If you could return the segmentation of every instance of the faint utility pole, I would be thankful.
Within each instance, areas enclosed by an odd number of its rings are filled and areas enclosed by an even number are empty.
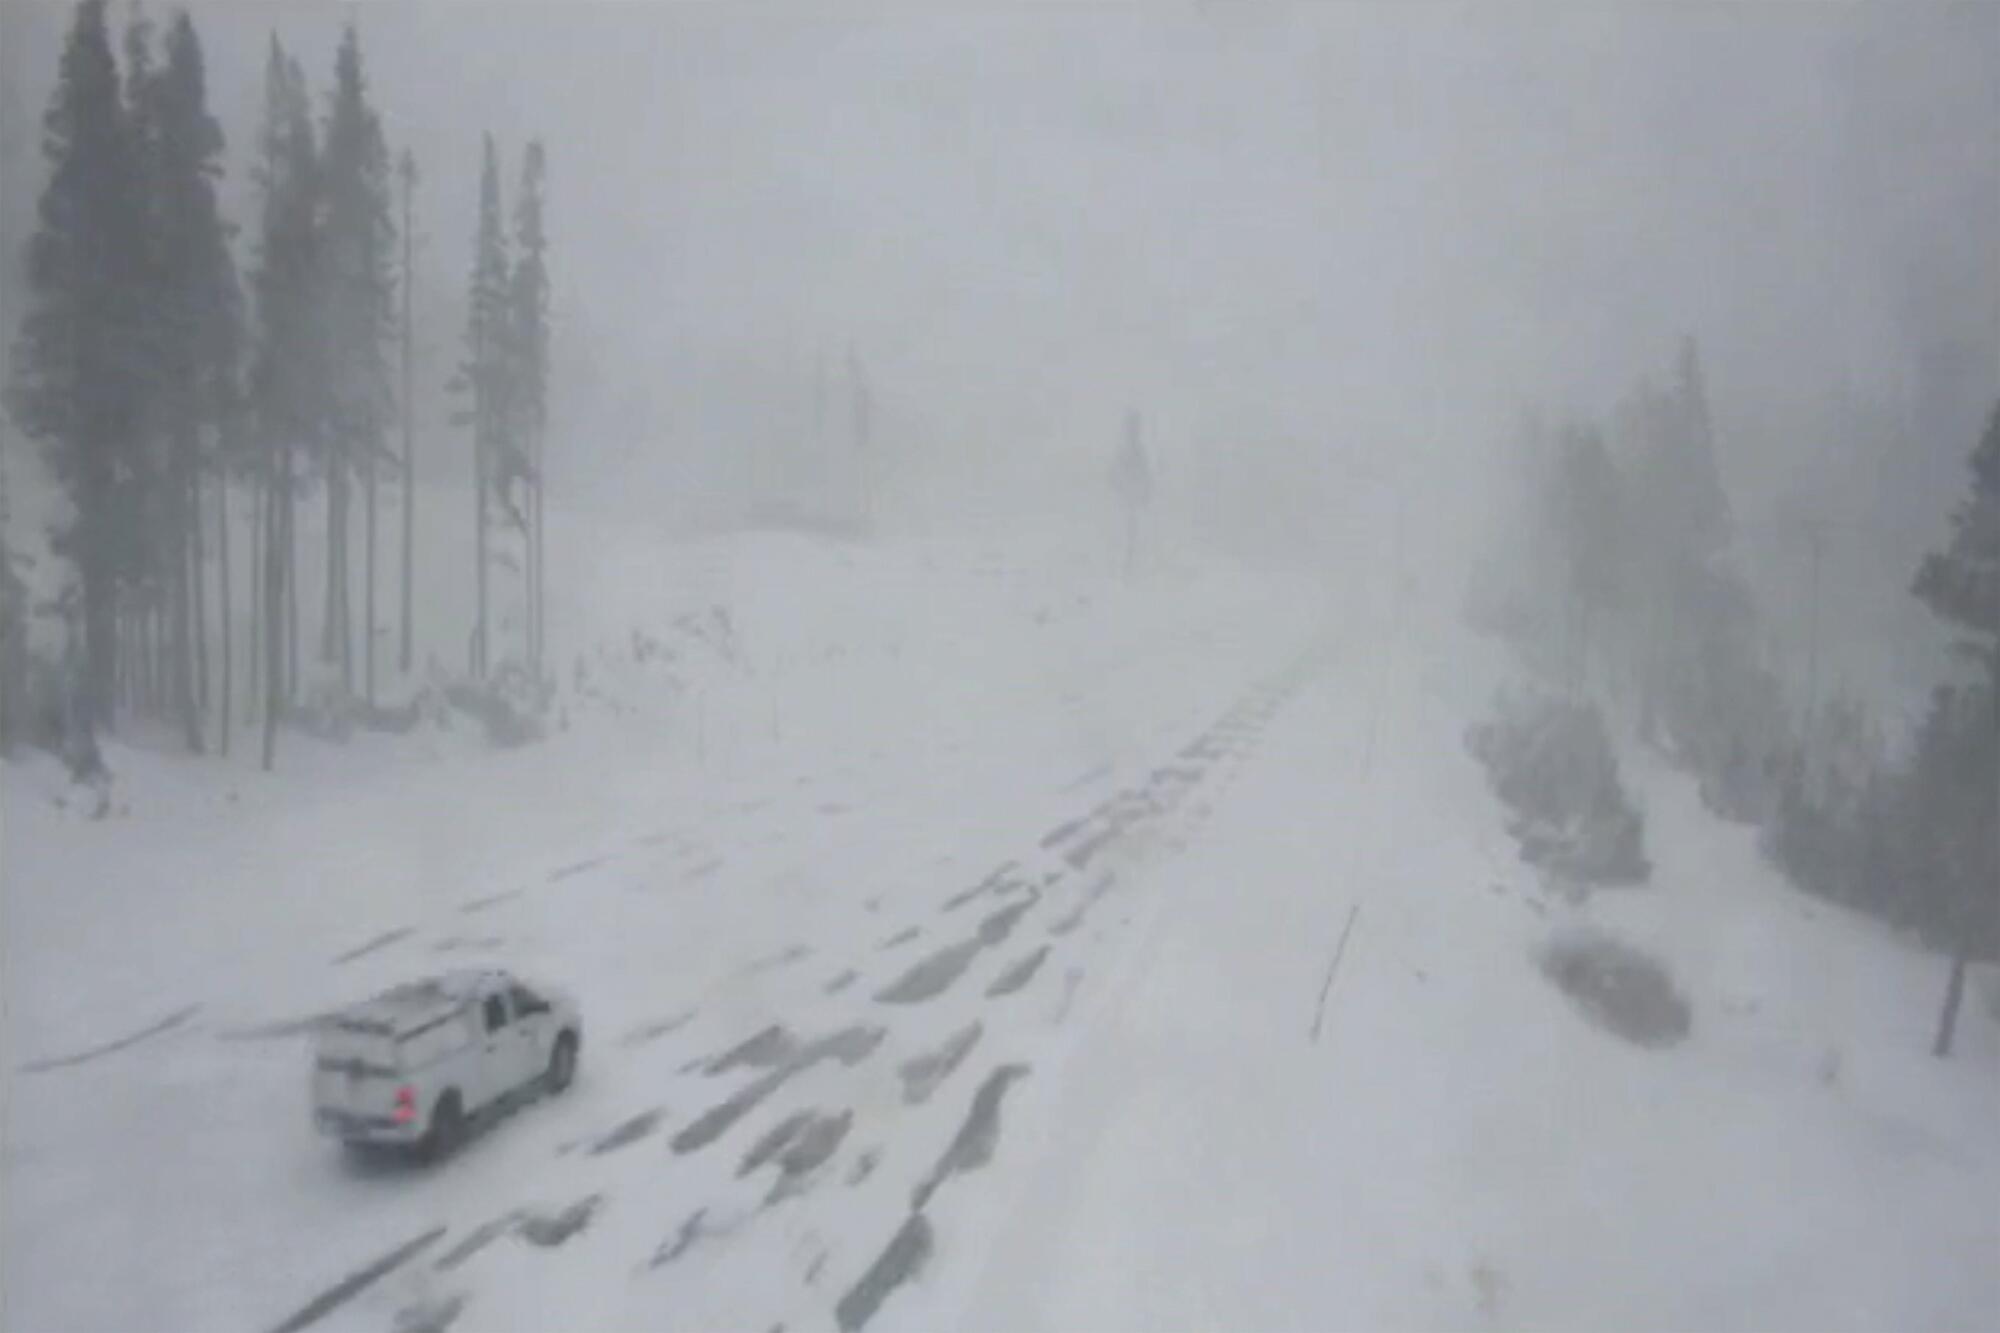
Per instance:
[[[402,233],[401,396],[403,446],[402,471],[402,574],[399,663],[401,672],[407,675],[411,668],[413,649],[414,472],[412,291],[413,285],[413,225],[412,194],[418,176],[413,154],[406,148],[399,159],[398,172],[401,188]]]
[[[1809,729],[1813,726],[1817,707],[1818,693],[1820,574],[1822,560],[1825,519],[1811,518],[1805,523],[1810,559],[1808,630],[1807,724]]]

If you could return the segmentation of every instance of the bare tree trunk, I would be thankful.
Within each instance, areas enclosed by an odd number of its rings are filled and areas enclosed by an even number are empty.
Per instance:
[[[111,628],[107,637],[114,646],[105,648],[102,659],[113,666],[110,678],[110,698],[93,721],[100,727],[109,727],[114,717],[129,710],[131,702],[133,663],[133,649],[130,641],[129,612],[121,599],[111,612]]]
[[[297,584],[298,556],[295,517],[297,500],[292,493],[291,460],[287,449],[281,470],[283,489],[274,499],[279,539],[284,547],[282,566],[286,641],[283,659],[283,677],[282,700],[288,704],[297,699],[300,658],[300,607]]]
[[[365,555],[364,560],[364,694],[371,710],[375,700],[377,500],[376,451],[371,444],[364,456],[365,485],[364,500]]]
[[[282,710],[286,675],[281,632],[285,625],[286,589],[296,581],[288,578],[287,566],[295,563],[292,559],[288,500],[291,486],[289,449],[279,449],[271,468],[270,487],[266,502],[266,528],[264,590],[266,689],[262,765],[267,772],[274,766],[277,724]],[[296,615],[290,617],[291,636],[296,642]],[[289,599],[294,613],[297,606],[295,596]]]
[[[339,541],[337,646],[343,697],[351,699],[355,691],[350,546],[351,535],[352,479],[344,467],[340,469],[340,530]]]
[[[139,669],[136,678],[135,711],[150,716],[154,711],[153,665],[150,653],[148,608],[142,602],[131,612],[131,629],[134,645],[134,652]]]
[[[220,658],[221,668],[218,748],[224,757],[229,753],[233,683],[231,585],[228,492],[227,473],[218,475],[217,496],[218,534],[217,552],[219,576],[220,630]]]
[[[167,606],[162,609],[166,621],[163,645],[168,660],[164,663],[163,682],[171,694],[171,704],[180,721],[187,749],[197,755],[205,752],[200,713],[196,703],[194,666],[198,628],[194,615],[195,589],[199,581],[195,555],[195,530],[200,521],[200,509],[195,505],[192,426],[184,424],[173,443],[174,473],[169,482],[168,502],[174,514]]]
[[[411,195],[415,176],[414,161],[406,151],[401,169],[403,262],[402,301],[402,391],[401,398],[403,445],[402,470],[402,573],[399,666],[405,675],[411,670],[413,651],[413,623],[412,600],[415,496],[414,489],[412,294],[412,257],[413,245]]]
[[[543,469],[545,446],[542,428],[537,427],[535,441],[536,468],[532,505],[531,564],[532,578],[531,597],[534,610],[531,658],[532,673],[537,683],[542,679],[546,646],[546,595],[544,529],[544,498],[545,476]]]
[[[250,594],[250,619],[247,642],[247,688],[244,717],[246,725],[254,720],[264,674],[269,671],[268,660],[262,651],[267,639],[264,620],[266,601],[265,581],[269,564],[267,551],[269,540],[269,476],[262,485],[252,485],[252,530],[249,550]]]
[[[191,539],[186,519],[197,516],[186,513],[189,507],[182,503],[183,521],[174,539],[175,553],[170,580],[171,606],[164,618],[166,622],[165,645],[169,657],[163,677],[172,694],[172,703],[181,723],[184,742],[191,753],[200,754],[205,751],[199,711],[196,705],[193,676],[193,599],[189,576]]]
[[[1932,1053],[1936,1058],[1945,1058],[1950,1055],[1955,1035],[1955,1030],[1963,993],[1968,956],[1968,943],[1962,933],[1955,950],[1948,983]]]
[[[206,552],[205,533],[207,513],[205,490],[199,470],[191,468],[188,477],[188,506],[191,517],[190,525],[191,547],[188,575],[193,593],[194,670],[197,705],[205,717],[210,704],[207,621]]]
[[[475,507],[476,616],[471,652],[470,674],[476,679],[484,679],[487,667],[488,546],[486,492],[486,472],[484,440],[475,428],[473,492]]]
[[[341,665],[343,686],[352,685],[347,655],[346,599],[348,578],[347,542],[348,516],[346,471],[343,460],[333,459],[326,475],[327,511],[325,594],[322,606],[322,627],[319,654],[321,662]]]

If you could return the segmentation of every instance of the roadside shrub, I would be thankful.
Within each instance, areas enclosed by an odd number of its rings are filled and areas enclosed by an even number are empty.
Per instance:
[[[1560,935],[1545,946],[1540,957],[1541,971],[1593,1022],[1635,1044],[1651,1048],[1673,1045],[1686,1037],[1691,1027],[1691,1010],[1662,962],[1612,937],[1594,931]]]
[[[1603,886],[1644,882],[1651,872],[1643,851],[1643,821],[1622,787],[1608,734],[1596,706],[1583,702],[1540,698],[1502,701],[1499,718],[1475,728],[1467,739],[1470,750],[1485,766],[1494,791],[1511,812],[1507,825],[1525,860],[1574,886]]]

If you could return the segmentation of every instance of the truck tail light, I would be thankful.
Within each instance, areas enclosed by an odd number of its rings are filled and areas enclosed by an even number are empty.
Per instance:
[[[415,1119],[417,1113],[415,1101],[415,1088],[410,1085],[402,1085],[396,1089],[391,1119],[398,1124],[407,1123]]]

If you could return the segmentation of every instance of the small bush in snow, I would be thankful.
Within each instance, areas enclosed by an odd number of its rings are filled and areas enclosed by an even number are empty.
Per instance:
[[[1499,719],[1475,728],[1468,738],[1469,749],[1485,765],[1494,791],[1510,809],[1509,830],[1519,843],[1523,859],[1574,885],[1611,885],[1644,882],[1651,871],[1643,852],[1643,821],[1622,787],[1608,734],[1594,704],[1542,698],[1502,702]]]
[[[546,685],[537,685],[510,664],[486,682],[453,681],[444,685],[444,696],[453,707],[474,717],[482,723],[488,740],[496,746],[512,748],[541,739],[543,731],[540,715],[548,706],[549,694]]]
[[[1591,1020],[1633,1043],[1653,1048],[1671,1045],[1685,1038],[1691,1028],[1691,1011],[1664,965],[1652,957],[1605,934],[1577,933],[1557,937],[1544,948],[1540,959],[1541,969]]]

